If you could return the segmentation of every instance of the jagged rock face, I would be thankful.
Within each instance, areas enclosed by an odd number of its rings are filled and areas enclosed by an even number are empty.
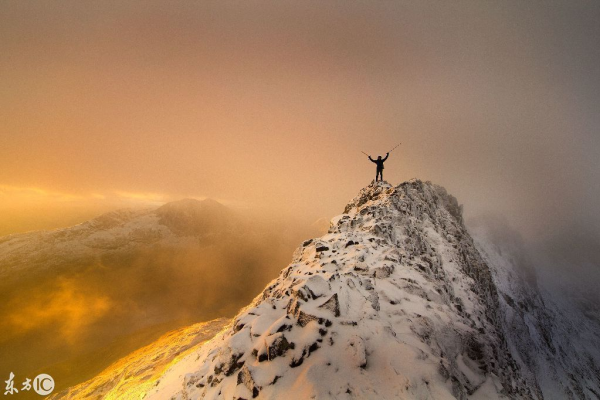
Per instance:
[[[543,286],[538,287],[533,267],[524,255],[523,244],[518,240],[508,243],[495,239],[489,227],[480,227],[474,230],[477,248],[491,269],[495,285],[499,296],[503,327],[511,353],[520,366],[521,372],[531,380],[536,380],[545,399],[600,399],[600,321],[585,314],[581,308],[561,298],[560,294],[547,292]]]
[[[220,398],[233,399],[266,398],[416,398],[420,399],[481,398],[542,398],[535,378],[522,372],[508,350],[499,303],[499,297],[489,269],[476,249],[462,222],[461,210],[456,200],[439,186],[415,180],[393,187],[384,182],[370,185],[348,204],[343,214],[333,219],[328,234],[318,239],[305,241],[295,253],[292,263],[248,307],[241,311],[229,328],[203,347],[196,356],[183,361],[187,374],[167,373],[147,398]]]

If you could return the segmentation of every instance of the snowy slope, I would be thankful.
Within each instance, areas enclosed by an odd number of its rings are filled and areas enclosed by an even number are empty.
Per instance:
[[[207,340],[211,338],[225,326],[230,320],[222,318],[204,323],[200,323],[168,333],[153,343],[138,350],[114,363],[101,373],[92,379],[62,392],[54,394],[49,399],[96,399],[100,398],[107,399],[139,399],[141,394],[155,385],[162,372],[171,364],[183,357],[194,348],[200,346]]]
[[[315,240],[307,240],[295,253],[292,263],[247,307],[238,314],[229,328],[169,369],[146,397],[150,399],[243,398],[319,398],[385,398],[445,399],[458,398],[543,398],[536,372],[528,369],[525,360],[518,358],[518,343],[507,334],[507,314],[490,270],[463,224],[460,207],[455,199],[439,186],[414,180],[393,187],[384,182],[371,184],[349,203],[343,214],[333,219],[328,234]]]

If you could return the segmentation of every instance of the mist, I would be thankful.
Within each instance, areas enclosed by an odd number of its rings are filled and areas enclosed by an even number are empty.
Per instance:
[[[514,272],[533,285],[558,304],[569,304],[580,310],[600,327],[600,314],[596,306],[600,300],[600,294],[597,289],[600,281],[600,252],[597,247],[600,242],[600,235],[585,224],[572,223],[563,227],[560,231],[552,232],[538,238],[526,238],[511,225],[506,217],[498,214],[486,214],[467,220],[466,224],[473,237],[496,247],[504,258],[511,261],[516,268]]]
[[[600,282],[600,216],[597,209],[600,197],[600,3],[596,1],[462,1],[451,2],[425,1],[340,2],[336,1],[162,2],[108,2],[66,1],[58,3],[2,2],[0,10],[0,80],[0,234],[64,226],[84,220],[106,208],[105,200],[159,202],[186,197],[213,198],[241,210],[252,210],[281,225],[308,224],[340,214],[346,203],[374,178],[375,168],[360,151],[376,156],[401,143],[386,162],[384,178],[394,185],[414,177],[442,185],[463,204],[466,221],[499,214],[508,233],[522,237],[522,254],[550,287],[561,287],[567,294],[592,293]],[[99,319],[134,313],[137,299],[149,299],[151,306],[142,317],[160,323],[168,313],[183,319],[193,316],[177,312],[175,302],[201,310],[194,318],[211,318],[245,303],[291,258],[291,244],[275,256],[269,247],[258,250],[250,258],[234,252],[223,265],[216,254],[160,249],[148,256],[154,262],[128,260],[121,282],[102,272],[121,264],[121,260],[102,260],[83,266],[91,271],[100,286],[83,294],[73,288],[84,286],[77,274],[49,282],[34,301],[41,302],[58,292],[57,301],[80,297],[98,316],[85,319],[72,310],[81,327],[92,327]],[[106,301],[114,291],[130,293],[127,302]],[[144,271],[166,278],[161,284],[144,282]],[[46,324],[58,324],[51,312],[35,319]],[[215,301],[223,293],[237,299],[226,306]],[[13,329],[32,329],[15,316]],[[210,264],[225,274],[204,273]],[[58,326],[67,339],[73,326]],[[190,275],[205,288],[188,286]],[[173,291],[174,305],[160,295]],[[263,265],[261,260],[276,260],[277,268]],[[222,288],[224,281],[241,285]]]

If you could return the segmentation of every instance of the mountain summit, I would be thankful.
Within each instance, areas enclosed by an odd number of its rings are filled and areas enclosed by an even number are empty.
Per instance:
[[[518,273],[507,272],[506,262],[496,268],[487,263],[497,255],[481,252],[463,224],[461,208],[456,199],[439,186],[412,179],[395,187],[385,182],[374,183],[363,189],[346,207],[343,214],[332,219],[328,233],[320,238],[305,241],[294,253],[292,263],[234,318],[232,324],[212,340],[168,369],[155,388],[147,394],[146,399],[248,399],[252,398],[285,399],[388,399],[399,398],[424,399],[509,398],[530,399],[553,398],[594,398],[600,391],[598,355],[576,349],[578,336],[567,323],[556,323],[559,312],[549,313],[535,287],[520,280]]]

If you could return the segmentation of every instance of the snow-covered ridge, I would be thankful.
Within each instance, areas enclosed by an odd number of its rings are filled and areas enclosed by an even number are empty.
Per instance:
[[[439,186],[413,180],[394,187],[385,182],[374,183],[363,189],[347,206],[343,214],[332,219],[329,233],[320,238],[304,242],[295,253],[291,264],[247,307],[238,314],[230,327],[168,371],[146,398],[163,399],[173,396],[180,399],[317,398],[413,398],[417,399],[474,398],[542,398],[543,394],[533,372],[524,370],[523,363],[514,359],[505,330],[505,317],[492,274],[462,222],[461,210],[456,199]]]
[[[191,199],[184,199],[168,203],[156,209],[137,210],[133,209],[126,209],[110,212],[75,226],[48,231],[37,231],[0,237],[0,277],[32,270],[47,269],[70,262],[76,262],[95,255],[108,252],[127,251],[136,248],[158,244],[165,245],[188,245],[215,235],[232,236],[235,228],[241,232],[240,218],[230,210],[210,198],[202,201]]]

